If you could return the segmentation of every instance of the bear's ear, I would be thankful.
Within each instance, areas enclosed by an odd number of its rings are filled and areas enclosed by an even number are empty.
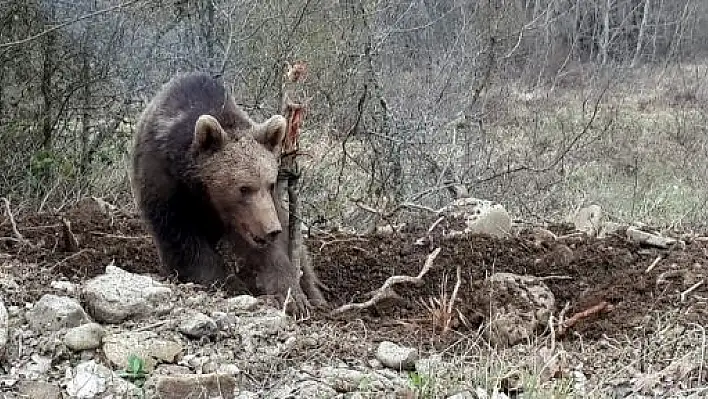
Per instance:
[[[196,122],[193,142],[192,147],[196,152],[211,151],[216,151],[223,148],[228,138],[226,133],[216,118],[210,115],[201,115]]]
[[[270,151],[274,153],[276,157],[280,155],[281,146],[286,134],[287,122],[284,116],[278,115],[274,115],[266,121],[255,126],[252,131],[252,134],[256,141],[263,145]]]

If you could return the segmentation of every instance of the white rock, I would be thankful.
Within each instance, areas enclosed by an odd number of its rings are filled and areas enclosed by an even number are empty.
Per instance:
[[[75,327],[90,322],[89,318],[81,306],[75,299],[67,297],[63,297],[47,294],[42,297],[26,315],[28,322],[33,329],[41,332],[56,331],[62,328],[68,328]]]
[[[664,249],[668,248],[672,245],[677,243],[677,240],[673,238],[661,236],[642,231],[637,228],[633,227],[629,227],[626,231],[627,238],[636,243],[648,245]]]
[[[601,224],[603,213],[601,207],[598,205],[592,205],[581,209],[573,216],[572,221],[576,230],[584,232],[590,236],[594,236],[598,234],[601,228]]]
[[[410,370],[414,368],[416,360],[418,360],[418,352],[415,348],[403,347],[388,341],[384,341],[379,344],[376,353],[376,358],[385,366],[397,370]]]
[[[50,283],[50,287],[56,290],[61,291],[67,294],[73,294],[77,292],[77,285],[68,281],[53,281]]]
[[[227,306],[229,310],[238,312],[241,311],[250,311],[255,310],[258,305],[258,299],[250,295],[241,295],[227,299]]]
[[[493,204],[492,202],[469,197],[455,200],[449,205],[441,209],[441,213],[450,221],[458,220],[464,223],[465,226],[462,231],[451,230],[451,235],[460,234],[487,234],[500,237],[506,237],[511,233],[512,221],[510,216],[503,206],[499,204]]]
[[[89,323],[69,329],[64,337],[64,342],[67,347],[73,351],[91,350],[99,347],[105,334],[105,331],[102,326],[96,323]]]
[[[76,366],[66,387],[67,392],[70,396],[78,398],[93,398],[107,390],[107,381],[112,375],[111,370],[91,360]]]
[[[94,278],[86,282],[83,288],[83,294],[89,310],[96,320],[111,323],[117,323],[130,318],[142,318],[147,316],[164,314],[170,311],[173,306],[170,298],[172,293],[171,289],[147,276],[139,275],[127,272],[117,267],[109,265],[106,269],[106,274]]]
[[[192,312],[180,324],[178,328],[179,331],[189,337],[193,338],[197,338],[213,336],[219,331],[216,323],[214,320],[200,312]]]
[[[183,350],[182,346],[176,342],[158,338],[156,333],[149,331],[142,331],[140,332],[127,332],[106,336],[103,340],[103,351],[107,359],[116,367],[120,369],[125,369],[128,364],[128,360],[131,355],[137,356],[143,360],[145,369],[148,372],[152,371],[158,362],[174,363]]]

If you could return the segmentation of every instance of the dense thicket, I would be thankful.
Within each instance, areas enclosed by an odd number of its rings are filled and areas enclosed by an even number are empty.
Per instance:
[[[360,200],[375,208],[389,209],[406,201],[438,205],[425,194],[457,183],[475,194],[497,198],[509,192],[508,174],[554,170],[541,184],[551,184],[563,175],[563,156],[607,126],[594,119],[593,107],[631,70],[701,61],[708,51],[708,2],[700,0],[496,0],[492,1],[428,0],[160,0],[1,0],[0,11],[0,193],[27,204],[59,203],[89,194],[114,194],[116,201],[130,203],[125,162],[135,120],[146,100],[177,71],[204,70],[223,76],[240,96],[241,104],[258,118],[279,111],[284,64],[305,59],[310,70],[301,94],[309,104],[304,141],[337,143],[338,151],[320,156],[328,161],[328,172],[312,172],[304,188],[310,192],[310,216],[340,212],[324,209],[330,204]],[[499,137],[487,127],[527,123],[513,119],[514,93],[543,89],[547,96],[562,88],[583,89],[587,94],[577,127],[561,127],[558,142],[539,137],[529,146],[512,154],[499,149]]]

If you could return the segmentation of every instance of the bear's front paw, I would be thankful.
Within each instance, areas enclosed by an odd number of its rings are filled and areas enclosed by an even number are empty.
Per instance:
[[[268,274],[258,277],[259,284],[263,289],[264,293],[275,298],[279,306],[284,307],[287,313],[298,318],[303,318],[309,315],[311,306],[306,296],[299,285],[296,281],[290,282],[290,279],[271,274]]]

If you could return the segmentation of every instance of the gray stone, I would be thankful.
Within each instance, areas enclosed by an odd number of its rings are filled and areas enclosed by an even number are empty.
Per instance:
[[[258,299],[250,295],[240,295],[235,297],[229,298],[227,300],[227,306],[230,311],[242,312],[255,310],[257,307],[259,302]]]
[[[355,391],[368,376],[363,372],[346,368],[324,367],[318,373],[321,381],[332,387],[336,392],[350,392]]]
[[[288,328],[290,324],[289,318],[280,311],[270,311],[264,314],[244,316],[238,317],[236,321],[238,331],[246,335],[263,337],[271,335],[276,335],[282,332]]]
[[[673,245],[677,243],[677,240],[673,238],[661,236],[642,231],[637,228],[633,227],[629,227],[626,231],[627,238],[636,243],[652,246],[664,249],[666,249]]]
[[[415,348],[403,347],[388,341],[384,341],[379,344],[376,353],[376,358],[385,366],[397,370],[410,370],[414,369],[416,360],[418,360],[418,352]]]
[[[105,334],[105,331],[102,326],[96,323],[89,323],[69,329],[64,337],[64,343],[69,349],[73,351],[92,350],[100,347],[103,338]]]
[[[573,216],[572,221],[576,230],[584,232],[590,236],[596,236],[599,232],[601,228],[601,224],[603,213],[601,207],[598,205],[592,205],[581,209]]]
[[[216,322],[211,318],[199,312],[194,312],[187,315],[187,317],[179,324],[178,330],[185,335],[191,338],[197,338],[213,336],[218,332],[218,328]]]
[[[312,380],[305,380],[290,384],[282,384],[266,394],[265,398],[271,399],[290,398],[316,399],[325,398],[331,398],[336,397],[337,393],[333,388],[323,382]]]
[[[170,363],[174,363],[183,350],[182,346],[176,342],[158,338],[156,333],[149,331],[144,331],[140,332],[127,332],[106,336],[103,340],[103,351],[107,359],[116,367],[124,370],[128,364],[128,359],[132,354],[144,360],[145,371],[149,372],[153,370],[156,364],[161,362]]]
[[[510,273],[496,273],[485,280],[485,288],[490,294],[491,317],[486,330],[490,343],[495,346],[510,346],[532,338],[536,331],[547,326],[555,307],[555,299],[553,294],[543,281],[532,276],[522,276]]]
[[[55,384],[39,381],[21,381],[18,385],[18,392],[25,397],[30,398],[55,399],[62,399],[62,390]]]
[[[56,331],[63,328],[68,328],[75,327],[90,322],[89,317],[78,302],[72,298],[47,294],[41,297],[31,310],[26,313],[27,319],[33,330],[41,332]]]
[[[29,380],[33,380],[42,378],[51,370],[52,360],[50,357],[42,356],[34,352],[30,357],[30,361],[22,365],[16,372],[17,375]]]
[[[188,374],[184,375],[156,376],[151,378],[146,385],[146,391],[147,397],[158,399],[173,399],[177,398],[204,399],[220,398],[229,399],[235,398],[235,393],[237,386],[236,381],[233,376],[218,374]]]
[[[149,277],[130,273],[109,264],[104,275],[98,276],[86,282],[83,288],[83,294],[89,311],[96,320],[108,323],[117,323],[130,318],[136,319],[154,315],[164,314],[170,311],[173,306],[171,300],[172,290],[166,286]]]
[[[227,330],[230,326],[234,324],[234,318],[230,315],[225,312],[213,311],[210,316],[214,321],[219,330]]]

